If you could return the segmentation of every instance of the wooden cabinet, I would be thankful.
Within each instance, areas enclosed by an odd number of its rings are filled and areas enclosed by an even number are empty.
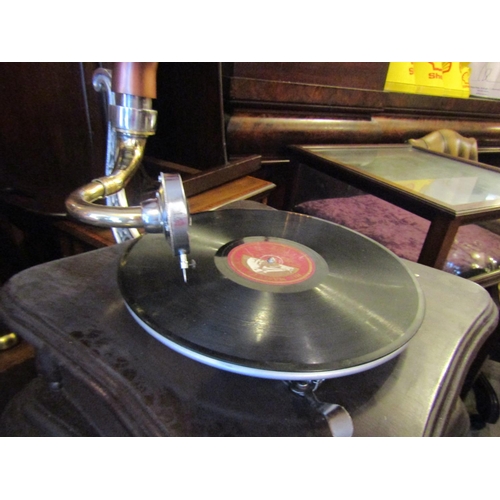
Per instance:
[[[410,138],[419,137],[439,128],[451,128],[466,136],[476,137],[482,152],[494,153],[500,151],[500,101],[474,98],[465,99],[385,92],[384,87],[388,63],[370,62],[358,63],[235,63],[224,66],[225,108],[229,117],[227,127],[227,149],[230,156],[258,152],[270,160],[286,157],[285,146],[292,144],[328,143],[333,144],[402,143]]]

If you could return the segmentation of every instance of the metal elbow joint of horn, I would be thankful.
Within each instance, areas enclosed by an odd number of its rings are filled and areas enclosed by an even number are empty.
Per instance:
[[[140,165],[144,153],[145,139],[139,140],[130,137],[120,139],[118,148],[117,161],[114,166],[112,174],[96,179],[72,192],[66,200],[66,207],[70,215],[81,222],[100,227],[143,227],[142,206],[134,207],[96,204],[95,202],[115,194],[124,189]]]

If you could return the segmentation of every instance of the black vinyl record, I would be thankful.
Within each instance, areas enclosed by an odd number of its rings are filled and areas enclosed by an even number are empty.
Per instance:
[[[133,242],[121,260],[118,274],[121,293],[132,315],[148,332],[167,345],[187,356],[220,369],[253,376],[289,380],[308,380],[334,377],[359,372],[382,363],[400,353],[420,326],[424,313],[423,295],[415,278],[400,259],[378,243],[344,227],[312,217],[281,211],[247,210],[222,210],[194,215],[190,232],[191,259],[196,260],[196,268],[188,270],[188,282],[184,283],[178,262],[163,235],[145,235]]]

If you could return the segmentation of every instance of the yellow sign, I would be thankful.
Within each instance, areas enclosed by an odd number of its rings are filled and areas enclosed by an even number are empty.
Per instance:
[[[469,63],[463,62],[390,62],[387,75],[384,90],[395,92],[414,93],[439,96],[462,98],[468,98],[470,94],[469,85],[469,80],[470,70]]]

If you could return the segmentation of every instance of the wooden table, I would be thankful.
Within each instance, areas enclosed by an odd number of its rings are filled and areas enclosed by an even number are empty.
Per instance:
[[[498,168],[402,144],[398,145],[358,146],[292,146],[290,150],[295,163],[303,164],[326,173],[363,191],[374,195],[431,221],[430,227],[417,262],[442,270],[459,225],[500,218],[500,172]]]

